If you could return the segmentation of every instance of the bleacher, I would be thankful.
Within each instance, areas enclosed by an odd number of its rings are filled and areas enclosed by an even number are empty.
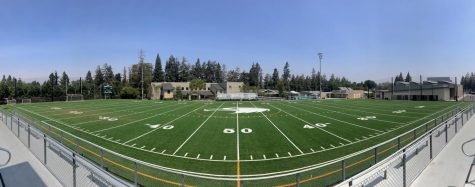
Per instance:
[[[216,100],[227,101],[244,100],[257,100],[257,93],[236,93],[220,94],[218,93],[216,97]]]

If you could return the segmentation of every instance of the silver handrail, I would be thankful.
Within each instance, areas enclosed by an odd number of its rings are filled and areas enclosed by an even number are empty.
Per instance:
[[[472,139],[463,143],[461,147],[462,153],[468,157],[475,157],[475,153],[471,155],[467,154],[465,151],[464,146],[468,143],[475,141],[475,138]]]
[[[0,164],[0,167],[6,166],[10,161],[11,159],[11,154],[8,150],[1,148],[0,147],[0,151],[3,151],[7,153],[8,154],[8,158],[6,162],[2,164]]]

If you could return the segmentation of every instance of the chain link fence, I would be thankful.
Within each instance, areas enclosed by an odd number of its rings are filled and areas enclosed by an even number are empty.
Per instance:
[[[238,177],[234,175],[216,175],[197,173],[159,166],[128,157],[107,149],[48,124],[7,110],[0,109],[0,119],[58,179],[65,186],[209,186],[334,186],[408,186],[429,163],[460,130],[465,123],[474,113],[474,104],[462,109],[448,109],[438,117],[427,122],[403,134],[379,144],[343,157],[297,170],[286,172],[278,172],[273,174],[245,175]]]

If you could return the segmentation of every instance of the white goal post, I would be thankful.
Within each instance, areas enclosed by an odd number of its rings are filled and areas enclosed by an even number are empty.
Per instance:
[[[10,99],[12,100],[8,99],[5,101],[7,101],[7,105],[14,104],[18,103],[17,102],[16,99]]]
[[[67,94],[66,97],[66,102],[81,101],[85,100],[84,99],[84,96],[81,94]]]
[[[21,101],[22,104],[27,104],[31,103],[31,99],[22,99],[22,103]]]

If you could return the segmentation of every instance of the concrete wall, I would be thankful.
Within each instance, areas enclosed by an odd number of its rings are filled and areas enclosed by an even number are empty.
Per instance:
[[[243,86],[244,85],[243,82],[226,82],[226,92],[229,93],[241,93],[241,89]]]

